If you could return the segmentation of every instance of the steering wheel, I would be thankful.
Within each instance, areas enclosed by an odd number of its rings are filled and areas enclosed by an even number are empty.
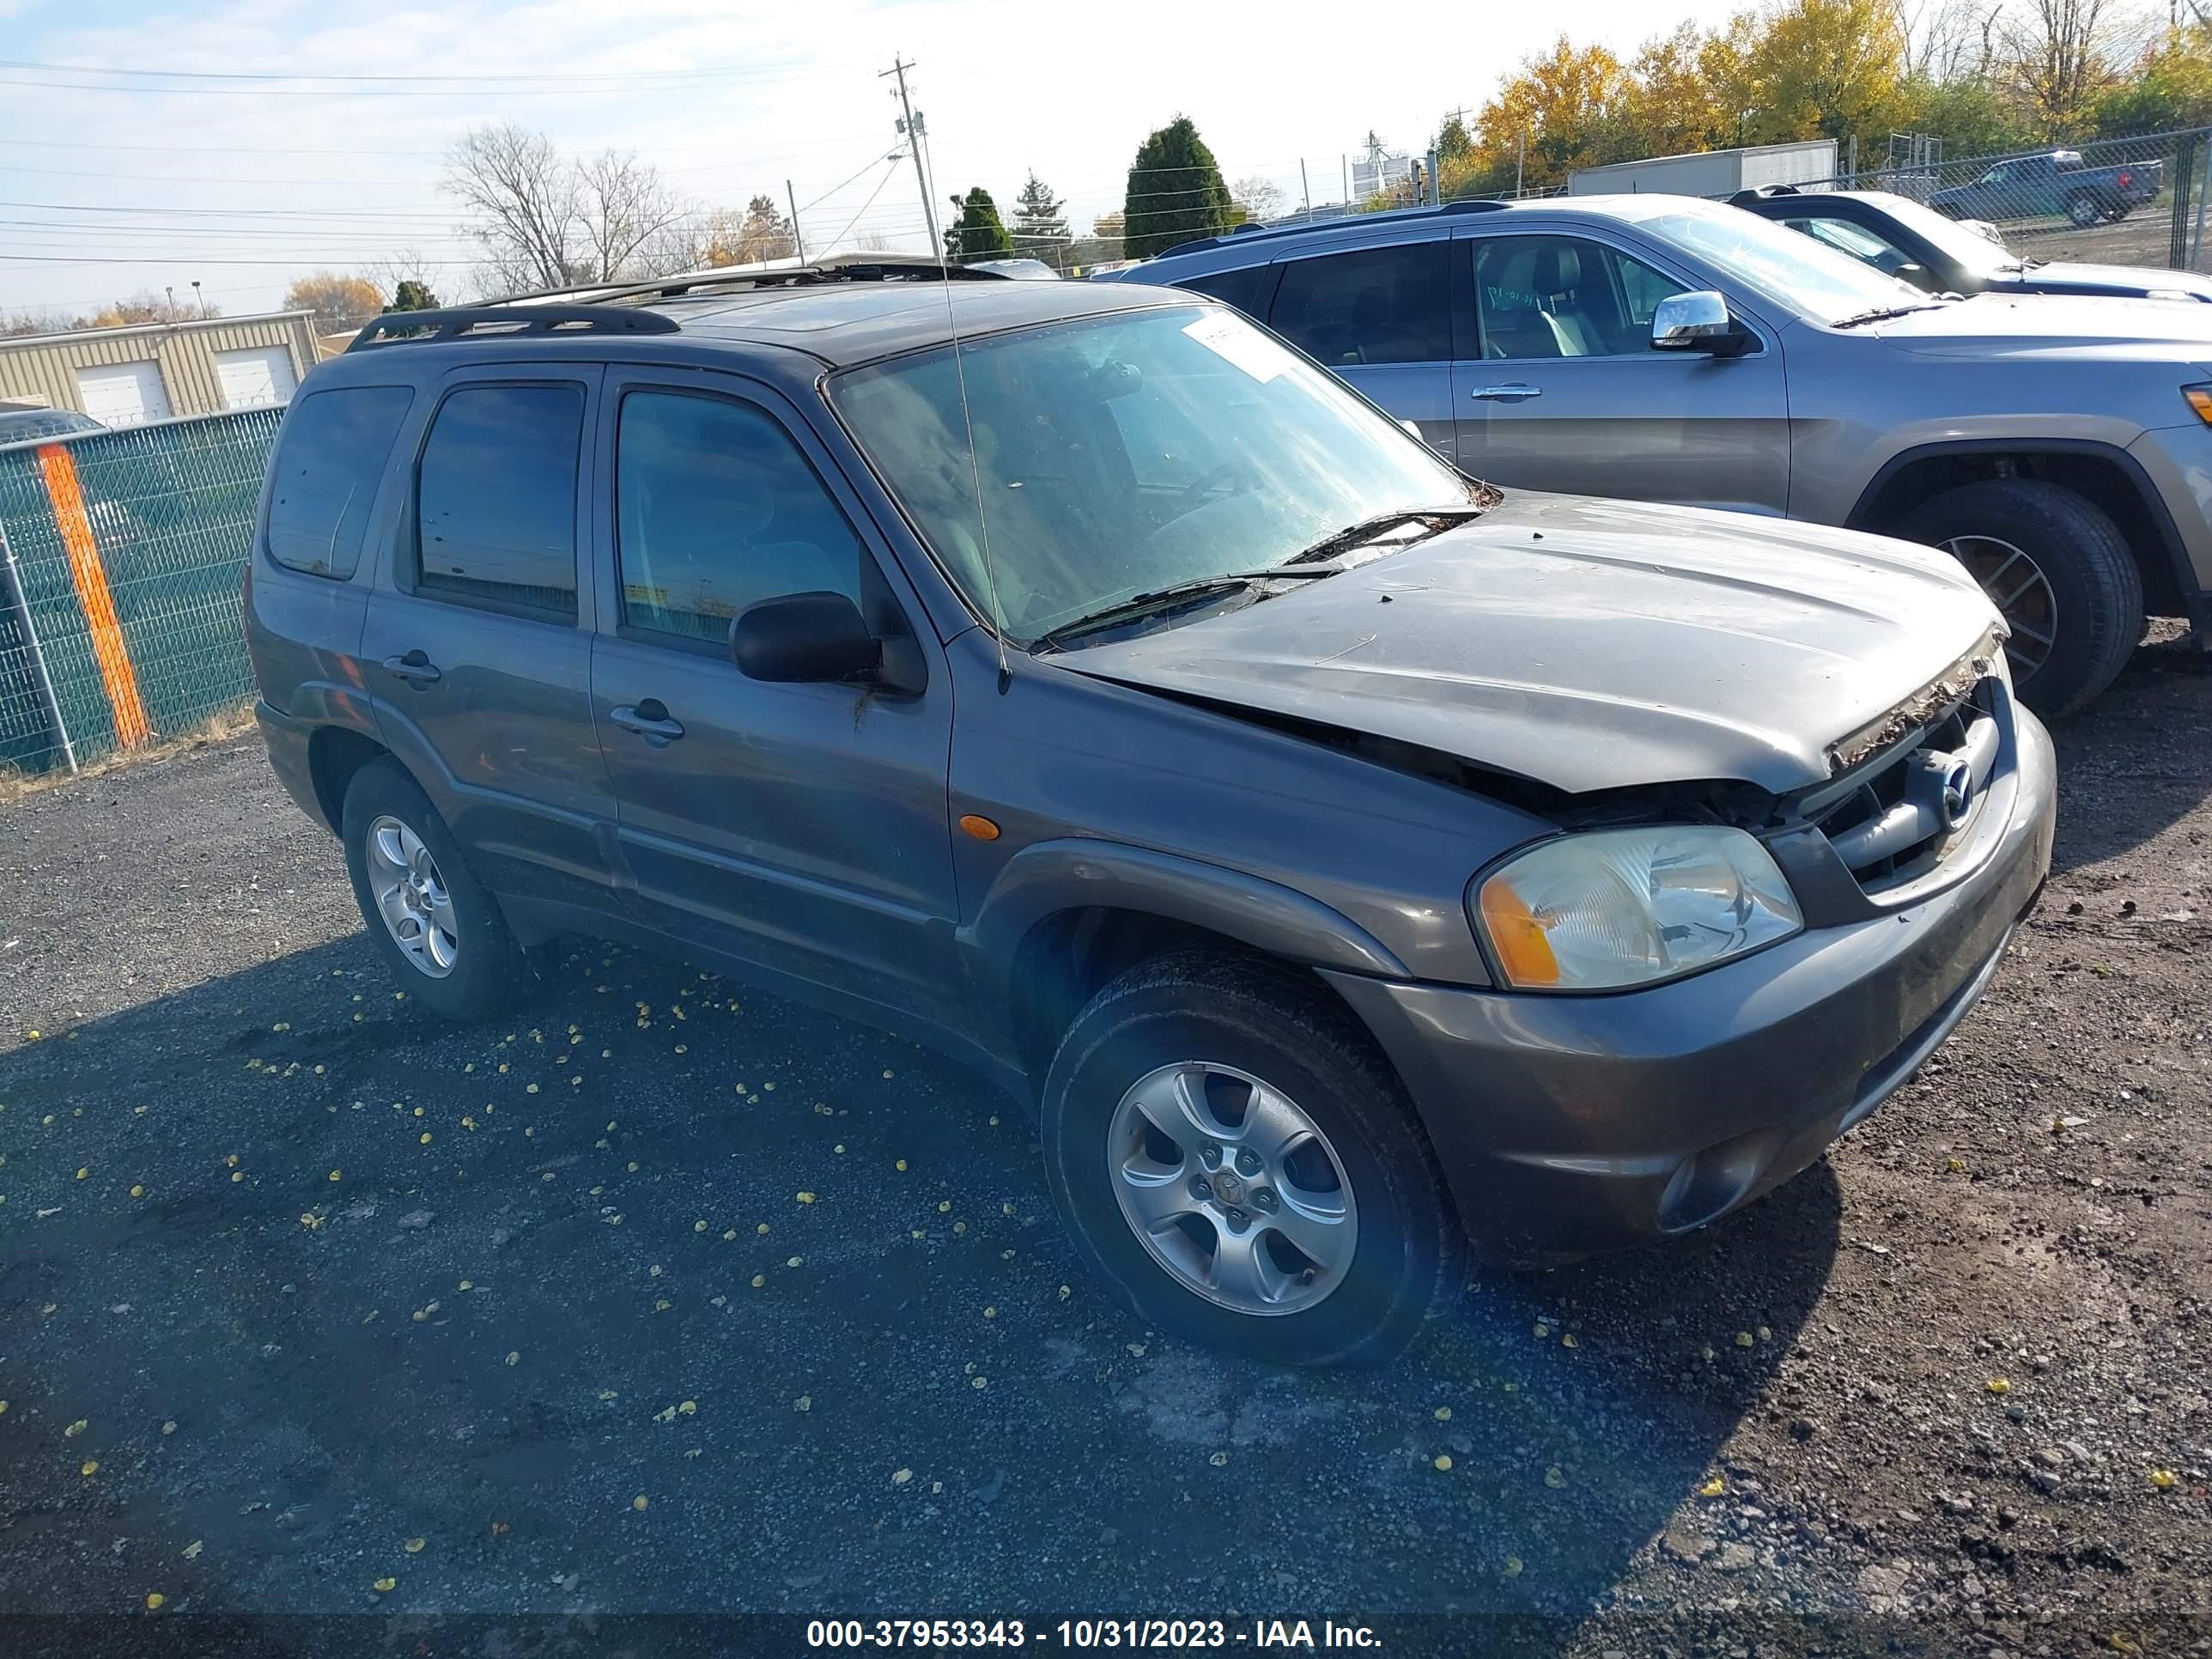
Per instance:
[[[1245,470],[1243,461],[1232,460],[1218,465],[1185,487],[1176,499],[1175,517],[1180,517],[1195,509],[1214,488],[1234,478]]]

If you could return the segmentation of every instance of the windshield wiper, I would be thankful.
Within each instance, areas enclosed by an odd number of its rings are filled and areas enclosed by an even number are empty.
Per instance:
[[[1042,634],[1029,647],[1032,654],[1056,647],[1075,637],[1165,611],[1236,592],[1269,580],[1328,578],[1339,573],[1334,568],[1310,564],[1297,568],[1271,567],[1255,570],[1226,573],[1176,583],[1158,590],[1140,592],[1076,617]]]
[[[1399,509],[1371,516],[1331,533],[1285,561],[1290,567],[1308,564],[1328,558],[1380,536],[1385,532],[1407,523],[1443,520],[1455,522],[1479,516],[1486,508],[1473,504],[1455,503],[1416,508]],[[1440,533],[1444,524],[1431,524],[1429,533]]]
[[[1904,304],[1875,308],[1832,321],[1829,325],[1834,328],[1848,328],[1892,319],[1924,309],[1936,308],[1944,301],[1929,301],[1915,304]]]

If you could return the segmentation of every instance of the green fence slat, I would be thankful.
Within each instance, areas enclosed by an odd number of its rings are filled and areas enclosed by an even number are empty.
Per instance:
[[[66,440],[147,715],[156,736],[180,733],[252,691],[240,623],[240,591],[260,486],[283,410],[272,407],[158,423]],[[39,639],[80,763],[112,752],[116,741],[108,702],[34,444],[0,450],[0,509]],[[0,764],[42,772],[63,762],[36,692],[15,620],[0,616]]]

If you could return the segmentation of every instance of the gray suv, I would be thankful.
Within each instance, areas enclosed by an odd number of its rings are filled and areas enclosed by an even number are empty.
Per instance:
[[[270,758],[299,805],[336,833],[374,944],[415,1002],[460,1019],[489,1015],[526,989],[533,946],[574,932],[641,943],[930,1042],[1038,1108],[1048,1181],[1082,1253],[1147,1322],[1192,1337],[1301,1364],[1381,1359],[1458,1290],[1461,1248],[1537,1262],[1698,1228],[1787,1178],[1869,1112],[1953,1030],[1989,979],[2048,867],[2055,793],[2049,739],[2013,699],[1996,612],[1950,559],[1848,532],[1495,489],[1470,481],[1346,386],[1228,307],[1186,293],[842,267],[384,319],[310,376],[284,416],[260,511],[245,607]]]
[[[2078,708],[2109,684],[2142,635],[2145,611],[2191,618],[2200,644],[2212,634],[2212,309],[2179,302],[2010,297],[1939,298],[1735,207],[1656,194],[1505,204],[1479,202],[1216,238],[1098,279],[1174,284],[1227,298],[1326,363],[1472,473],[1501,483],[1706,506],[1881,532],[1949,550],[1976,575],[2011,624],[2008,649],[2022,696],[2048,714]]]

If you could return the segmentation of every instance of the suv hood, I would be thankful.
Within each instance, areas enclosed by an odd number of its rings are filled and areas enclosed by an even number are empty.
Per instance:
[[[1300,584],[1262,603],[1053,656],[1055,665],[1104,679],[1404,741],[1572,793],[1674,781],[1744,780],[1779,795],[1830,777],[1829,749],[1937,680],[1992,629],[1996,612],[1965,570],[1940,553],[1871,535],[1692,508],[1516,492],[1480,520],[1335,576]]]
[[[2153,294],[2185,295],[2195,301],[2212,301],[2212,280],[2192,271],[2119,265],[2058,262],[2037,264],[2021,273],[1992,279],[1997,290],[2008,290],[2019,284],[2018,291],[2066,295],[2144,295]]]
[[[1869,331],[1898,349],[1921,353],[1996,357],[2069,353],[2135,359],[2154,356],[2192,363],[2212,356],[2212,307],[2160,300],[2056,295],[2015,295],[1994,292],[1914,311],[1869,325]]]

